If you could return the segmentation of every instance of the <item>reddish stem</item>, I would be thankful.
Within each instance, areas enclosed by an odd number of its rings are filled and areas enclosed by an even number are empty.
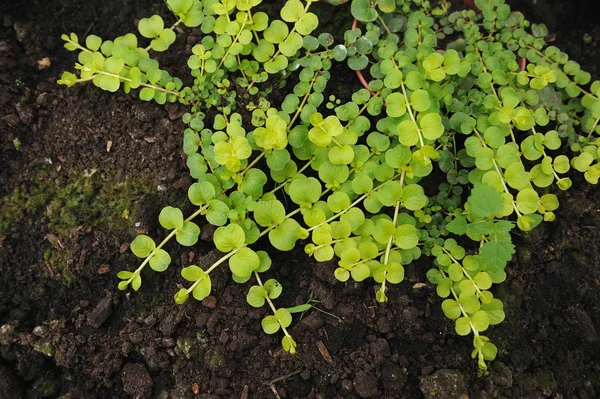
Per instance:
[[[375,96],[376,92],[371,91],[366,80],[362,74],[361,71],[357,70],[355,72],[359,80],[365,89],[367,89],[371,95],[371,96]],[[354,19],[352,26],[352,30],[356,29],[358,26],[358,20]]]

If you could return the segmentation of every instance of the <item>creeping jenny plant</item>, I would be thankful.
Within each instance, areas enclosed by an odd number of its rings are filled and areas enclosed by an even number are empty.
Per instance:
[[[271,266],[270,252],[253,250],[253,244],[262,239],[278,251],[289,251],[299,245],[318,262],[337,260],[336,278],[341,281],[374,280],[376,301],[387,302],[390,286],[404,280],[404,266],[424,255],[432,259],[427,278],[436,288],[444,314],[454,321],[457,335],[473,335],[473,353],[481,370],[498,352],[484,332],[504,320],[503,304],[490,289],[506,279],[505,268],[515,251],[510,232],[515,228],[528,232],[543,221],[553,221],[559,202],[552,190],[570,188],[569,170],[581,171],[589,183],[596,184],[600,175],[599,151],[600,81],[590,83],[590,76],[558,49],[545,43],[546,27],[531,24],[500,0],[475,0],[478,10],[450,10],[448,1],[398,0],[354,0],[339,7],[349,7],[356,26],[337,38],[328,33],[315,34],[319,20],[311,10],[313,1],[287,0],[277,16],[261,11],[261,0],[166,0],[176,22],[168,24],[157,14],[139,21],[140,38],[132,33],[107,41],[91,34],[81,43],[76,34],[62,35],[67,49],[78,52],[77,73],[65,72],[58,82],[70,86],[86,80],[107,91],[136,90],[143,101],[179,102],[190,106],[184,120],[183,148],[193,180],[187,195],[196,209],[190,216],[169,205],[160,212],[159,221],[167,232],[160,242],[141,234],[130,244],[134,254],[144,260],[136,270],[119,272],[119,289],[140,289],[143,269],[163,272],[172,262],[163,245],[174,237],[183,246],[194,246],[201,230],[195,220],[201,216],[216,227],[213,244],[224,255],[212,265],[184,267],[180,274],[188,283],[175,294],[175,301],[181,305],[191,296],[200,301],[211,293],[211,271],[227,264],[236,283],[252,282],[246,300],[253,307],[268,306],[272,313],[261,321],[266,334],[282,333],[282,347],[293,354],[297,345],[287,329],[293,321],[290,309],[276,307],[275,301],[283,290],[278,281],[261,277]],[[200,30],[201,42],[193,46],[186,62],[194,81],[190,88],[161,68],[151,54],[167,50],[176,39],[177,25]],[[365,86],[343,99],[328,87],[332,66],[338,62],[363,75]],[[270,103],[272,89],[284,92],[282,104]],[[425,189],[426,180],[438,182],[437,190]]]

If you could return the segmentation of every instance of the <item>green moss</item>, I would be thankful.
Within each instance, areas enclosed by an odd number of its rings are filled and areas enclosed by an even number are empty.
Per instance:
[[[34,385],[33,389],[36,397],[41,398],[50,397],[55,393],[56,389],[54,382],[48,379],[44,379],[37,381]]]
[[[54,354],[54,349],[50,343],[48,342],[39,342],[34,345],[34,350],[43,354],[48,357],[52,357]]]
[[[183,338],[179,338],[177,341],[177,345],[178,347],[185,356],[189,359],[189,358],[197,356],[197,348],[195,344],[194,339],[190,337],[185,337]]]
[[[213,370],[217,369],[225,365],[225,359],[223,355],[220,351],[216,350],[215,351],[210,359],[208,364],[210,369]]]
[[[557,388],[553,373],[549,371],[545,372],[541,372],[524,380],[521,384],[521,388],[526,392],[531,392],[535,390],[546,392],[555,392]]]
[[[70,286],[79,271],[73,268],[73,255],[69,244],[74,229],[103,228],[116,232],[126,231],[131,224],[131,220],[137,217],[138,203],[142,197],[153,192],[150,185],[143,182],[118,182],[107,180],[98,172],[87,175],[73,173],[50,178],[43,167],[36,171],[31,180],[15,188],[13,192],[0,200],[0,235],[6,235],[24,225],[28,225],[47,233],[52,246],[43,246],[41,255],[52,271],[58,275],[65,285]]]
[[[95,173],[90,176],[72,180],[57,191],[47,206],[48,225],[51,229],[66,234],[69,230],[79,226],[90,227],[106,226],[111,230],[123,230],[129,225],[128,218],[135,217],[136,209],[136,203],[142,196],[151,192],[147,185],[141,183],[105,181],[99,173]]]
[[[47,248],[44,252],[44,259],[48,261],[49,267],[57,274],[60,279],[66,286],[70,287],[75,277],[75,273],[79,271],[78,269],[73,269],[72,252],[63,248],[55,249]]]
[[[116,182],[104,179],[100,173],[94,173],[90,176],[84,176],[72,174],[65,178],[58,177],[54,180],[46,179],[43,169],[35,179],[16,188],[12,194],[0,200],[0,234],[6,234],[15,228],[18,223],[23,221],[33,224],[41,222],[46,222],[51,232],[63,235],[68,235],[69,230],[80,226],[87,227],[105,226],[111,230],[120,230],[128,227],[128,217],[135,217],[136,209],[136,203],[142,196],[152,192],[149,185],[142,182]]]

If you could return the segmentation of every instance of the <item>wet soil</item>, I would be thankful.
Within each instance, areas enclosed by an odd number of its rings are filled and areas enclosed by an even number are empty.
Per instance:
[[[387,305],[377,305],[371,285],[334,283],[331,265],[313,265],[301,251],[273,254],[273,273],[286,287],[279,303],[285,307],[307,302],[310,293],[321,302],[317,306],[339,318],[314,310],[295,320],[292,332],[298,343],[298,354],[293,357],[281,351],[277,337],[263,335],[259,322],[265,311],[245,305],[245,291],[231,280],[225,270],[215,272],[212,297],[177,307],[171,297],[181,283],[177,271],[186,264],[208,264],[216,255],[205,241],[190,249],[167,245],[175,264],[162,275],[147,275],[139,293],[117,291],[117,272],[137,263],[127,246],[139,231],[161,237],[156,215],[165,204],[184,206],[189,180],[181,147],[181,108],[141,103],[133,96],[105,93],[89,85],[66,89],[55,84],[57,77],[74,62],[73,55],[62,48],[59,34],[71,31],[113,37],[134,29],[136,19],[167,9],[159,2],[132,0],[75,1],[71,0],[0,2],[0,321],[0,399],[9,398],[443,398],[594,398],[600,396],[600,191],[573,174],[574,188],[560,195],[561,205],[555,222],[543,225],[531,234],[515,235],[519,250],[507,269],[509,279],[495,291],[505,304],[506,321],[488,332],[500,350],[488,376],[478,376],[469,338],[458,337],[440,309],[440,302],[431,286],[414,288],[425,282],[426,261],[407,267],[407,282],[391,289]],[[556,36],[555,44],[581,63],[596,79],[600,77],[600,26],[594,18],[591,1],[522,0],[510,2],[534,22],[545,22]],[[188,50],[183,32],[178,49],[161,60],[177,75],[186,76],[176,55]],[[339,11],[323,13],[322,24],[339,24]]]

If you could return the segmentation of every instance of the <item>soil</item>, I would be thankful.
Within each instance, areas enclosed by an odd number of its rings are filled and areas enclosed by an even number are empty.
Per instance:
[[[543,225],[530,234],[516,234],[518,252],[507,269],[508,279],[494,293],[504,301],[507,319],[488,333],[500,350],[488,376],[479,376],[468,338],[458,337],[440,309],[440,301],[430,285],[415,289],[425,281],[426,261],[407,268],[407,282],[391,289],[387,305],[377,305],[372,286],[334,283],[331,265],[310,263],[301,250],[274,254],[272,272],[286,287],[279,301],[283,307],[307,302],[309,293],[321,302],[317,306],[339,318],[314,310],[295,320],[292,332],[299,345],[295,357],[281,351],[277,337],[263,335],[259,322],[265,311],[245,305],[245,290],[230,280],[225,269],[215,272],[212,297],[178,307],[171,298],[180,283],[178,271],[182,265],[205,264],[216,255],[207,241],[189,249],[167,245],[175,264],[161,276],[148,274],[139,293],[117,291],[117,272],[137,263],[127,246],[139,231],[161,237],[156,215],[164,205],[185,206],[185,193],[190,183],[181,146],[181,107],[143,103],[125,93],[109,94],[87,84],[68,89],[54,83],[62,71],[71,67],[75,57],[62,48],[60,35],[66,31],[112,37],[131,31],[137,19],[156,11],[167,16],[165,5],[158,1],[124,0],[28,0],[0,4],[0,288],[0,398],[424,398],[591,398],[600,397],[600,208],[600,190],[573,174],[574,186],[568,193],[559,193],[561,204],[556,221]],[[510,2],[534,22],[545,22],[556,37],[555,44],[575,59],[598,80],[600,76],[600,29],[592,9],[594,1],[523,0]],[[179,47],[160,60],[176,75],[185,76],[184,64],[174,56],[188,50],[194,39],[180,33]],[[321,22],[328,26],[340,24],[340,8],[322,14]]]

